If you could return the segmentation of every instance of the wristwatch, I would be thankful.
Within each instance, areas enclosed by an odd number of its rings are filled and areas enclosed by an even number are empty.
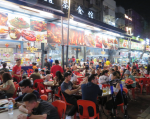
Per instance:
[[[33,114],[31,113],[32,114],[27,114],[27,119],[29,119],[29,117]]]

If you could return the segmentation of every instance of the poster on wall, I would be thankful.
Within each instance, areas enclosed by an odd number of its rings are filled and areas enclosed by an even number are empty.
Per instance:
[[[129,47],[128,44],[128,40],[122,39],[120,37],[119,42],[119,47],[122,48],[128,48]]]
[[[102,48],[102,35],[98,34],[95,35],[95,41],[97,49],[98,48]]]
[[[62,40],[61,35],[62,37],[61,32],[61,26],[55,24],[49,23],[47,25],[47,42],[50,43],[61,43],[61,38]],[[67,37],[67,36],[66,35],[66,37]]]
[[[91,47],[95,47],[95,43],[94,34],[93,33],[89,31],[85,31],[85,37],[84,35],[86,46]]]
[[[29,18],[31,16],[19,13],[13,13],[15,14],[8,13],[4,13],[0,12],[0,38],[12,40],[25,41],[34,41],[47,43],[47,23],[43,21],[39,21],[33,20]]]

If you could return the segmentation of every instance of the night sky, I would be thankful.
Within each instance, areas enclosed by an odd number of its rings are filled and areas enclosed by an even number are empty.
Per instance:
[[[117,5],[121,5],[122,6],[126,9],[131,9],[132,8],[133,9],[146,19],[146,21],[150,23],[150,0],[115,0]]]

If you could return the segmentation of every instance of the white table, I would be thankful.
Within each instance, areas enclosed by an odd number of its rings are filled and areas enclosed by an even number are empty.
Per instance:
[[[6,110],[6,112],[0,113],[0,119],[17,119],[17,116],[21,114],[25,114],[22,112],[18,110],[20,109],[16,109],[14,110],[13,111],[13,115],[10,116]]]

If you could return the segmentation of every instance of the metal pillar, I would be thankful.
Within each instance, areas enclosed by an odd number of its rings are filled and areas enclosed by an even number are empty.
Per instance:
[[[45,55],[44,48],[44,43],[41,43],[41,51],[42,49],[41,58],[41,68],[45,67],[44,66],[44,53]]]
[[[68,15],[68,29],[67,40],[67,44],[66,48],[67,46],[66,53],[66,67],[68,67],[68,51],[69,47],[68,49],[69,45],[68,47],[69,39],[69,31],[70,19],[70,0],[69,0],[69,4]]]
[[[86,62],[86,47],[84,47],[84,62]]]

